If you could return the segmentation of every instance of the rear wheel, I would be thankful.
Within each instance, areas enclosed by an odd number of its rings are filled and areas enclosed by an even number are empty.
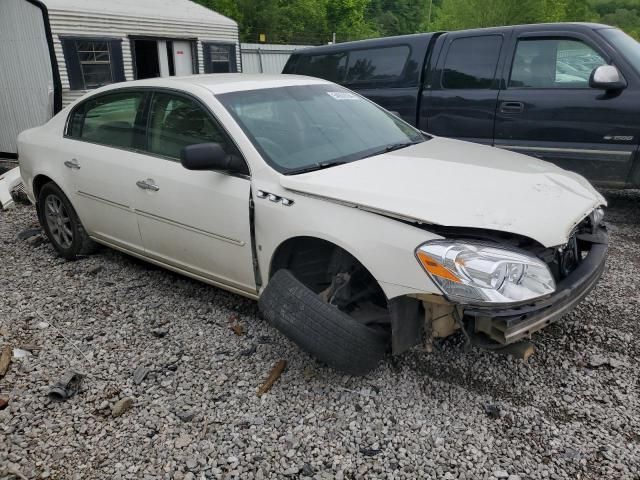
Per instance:
[[[52,244],[61,256],[69,260],[74,259],[79,256],[89,254],[95,251],[96,245],[88,236],[68,198],[55,183],[49,182],[41,188],[38,198],[38,214],[41,225]]]

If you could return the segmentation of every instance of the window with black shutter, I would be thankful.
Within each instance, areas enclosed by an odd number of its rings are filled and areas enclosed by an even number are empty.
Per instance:
[[[71,90],[83,90],[96,88],[105,85],[125,80],[122,56],[122,47],[120,39],[91,38],[77,37],[62,37],[61,41]]]
[[[230,73],[237,72],[236,53],[236,48],[234,44],[208,43],[203,43],[204,65],[205,73]]]

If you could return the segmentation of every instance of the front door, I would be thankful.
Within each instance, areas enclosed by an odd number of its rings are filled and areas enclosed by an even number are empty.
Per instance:
[[[445,35],[435,71],[428,81],[427,87],[423,91],[419,124],[421,128],[433,134],[492,145],[495,111],[499,88],[499,82],[496,78],[503,45],[505,41],[504,34],[500,33],[479,35],[478,33],[468,32]]]
[[[506,88],[500,92],[496,117],[495,145],[538,157],[585,176],[601,184],[623,187],[628,176],[637,142],[637,116],[635,107],[629,109],[629,104],[637,105],[637,100],[630,89],[617,92],[607,92],[589,87],[589,78],[595,67],[612,62],[610,58],[586,37],[576,34],[525,33],[520,35],[510,56],[513,60],[510,69],[506,68]]]
[[[188,171],[179,163],[181,149],[187,145],[212,142],[220,143],[227,152],[239,154],[204,106],[187,96],[171,93],[155,92],[151,101],[147,149],[149,153],[138,167],[134,178],[129,178],[129,184],[136,184],[135,206],[146,255],[164,263],[226,286],[254,294],[256,290],[254,273],[249,216],[250,182],[248,176],[236,176],[214,171]]]
[[[145,92],[126,91],[93,97],[75,108],[72,114],[64,141],[64,158],[61,158],[68,176],[66,184],[71,185],[70,199],[84,226],[91,235],[118,246],[141,253],[143,249],[136,216],[132,206],[133,197],[136,192],[130,181],[137,163],[145,156],[137,152],[144,142],[144,129],[142,125],[142,113],[146,96]]]

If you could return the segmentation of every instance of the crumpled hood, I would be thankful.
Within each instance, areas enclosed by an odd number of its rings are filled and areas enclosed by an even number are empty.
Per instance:
[[[489,229],[514,233],[531,238],[547,247],[565,244],[573,228],[596,207],[607,204],[605,199],[581,176],[528,156],[481,145],[437,137],[411,147],[323,170],[298,175],[282,176],[280,182],[284,188],[302,193],[339,201],[378,212],[438,225]]]

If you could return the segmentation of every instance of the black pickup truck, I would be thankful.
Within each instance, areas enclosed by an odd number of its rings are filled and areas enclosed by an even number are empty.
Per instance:
[[[640,188],[640,44],[620,30],[605,25],[581,23],[560,23],[502,27],[461,31],[428,33],[344,43],[300,50],[291,56],[282,72],[320,77],[343,85],[367,97],[425,131],[438,135],[483,143],[535,156],[582,174],[599,186],[615,188]]]

